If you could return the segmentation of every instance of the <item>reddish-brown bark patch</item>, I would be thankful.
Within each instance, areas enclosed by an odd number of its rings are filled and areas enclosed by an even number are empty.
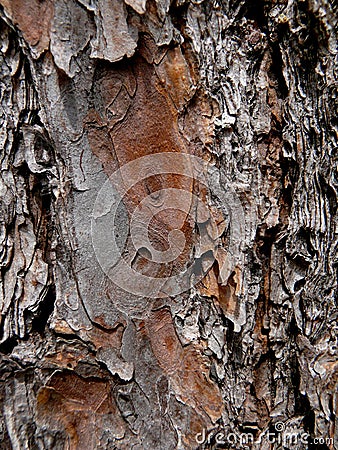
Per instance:
[[[142,200],[153,196],[156,204],[158,191],[172,188],[191,193],[193,188],[193,178],[180,175],[181,172],[190,173],[188,167],[173,167],[172,173],[159,175],[160,168],[155,165],[144,163],[143,156],[169,152],[186,153],[193,152],[189,144],[179,133],[177,121],[178,109],[189,99],[191,79],[189,69],[181,52],[177,50],[170,50],[158,67],[147,62],[142,56],[138,55],[130,62],[121,63],[117,68],[105,67],[98,70],[96,85],[98,110],[92,109],[87,115],[84,122],[92,152],[100,161],[106,174],[110,176],[118,169],[133,161],[135,165],[134,172],[142,174],[142,180],[134,185],[129,185],[130,180],[121,179],[121,183],[129,189],[122,200],[131,216]],[[162,266],[149,261],[140,254],[134,268],[144,274],[154,274],[158,277],[169,276],[170,272],[181,270],[188,259],[191,251],[194,220],[189,217],[192,200],[192,195],[190,201],[172,198],[173,208],[155,212],[147,230],[151,244],[158,251],[168,250],[168,234],[175,229],[183,231],[186,241],[185,248],[175,262]]]
[[[104,425],[100,422],[105,418],[109,417],[111,426],[114,433],[119,436],[123,435],[124,425],[111,394],[109,383],[98,379],[84,379],[70,372],[63,372],[53,376],[47,386],[40,389],[37,396],[38,416],[38,422],[56,423],[62,425],[68,437],[71,449],[77,449],[92,448],[97,443],[96,428],[100,429]]]
[[[176,333],[172,320],[171,313],[164,308],[152,313],[147,324],[152,349],[157,360],[160,366],[171,381],[177,397],[187,404],[191,406],[203,416],[206,413],[210,419],[214,422],[221,417],[221,413],[223,408],[222,397],[218,388],[209,378],[209,367],[207,358],[202,355],[202,348],[195,348],[192,344],[188,346],[183,347]]]
[[[23,0],[0,0],[0,4],[4,7],[6,12],[10,17],[15,25],[19,28],[28,44],[36,50],[39,54],[48,48],[50,38],[49,34],[51,21],[53,16],[53,3],[48,0],[43,1],[37,0],[31,0],[27,1]]]

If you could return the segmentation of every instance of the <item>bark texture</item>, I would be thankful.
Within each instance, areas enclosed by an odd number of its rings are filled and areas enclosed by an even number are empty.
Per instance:
[[[246,447],[258,449],[338,449],[337,396],[337,211],[338,172],[337,167],[337,13],[334,0],[275,1],[221,0],[0,0],[1,115],[0,232],[1,246],[0,449],[159,449],[242,448],[243,435],[255,437]],[[95,241],[114,227],[125,245],[125,260],[135,272],[155,279],[147,287],[127,275],[114,280],[99,257],[109,258],[109,241]],[[103,187],[118,173],[124,201],[113,226],[100,200]],[[308,433],[308,442],[271,442],[270,432]],[[186,160],[191,154],[204,176],[202,183]],[[143,210],[152,211],[145,235],[140,229]],[[195,261],[186,291],[182,276],[191,262]],[[128,220],[136,211],[140,219],[128,227]],[[198,268],[207,268],[206,275],[195,280]],[[176,259],[169,259],[176,246],[181,250]],[[160,284],[167,277],[176,277],[173,284]],[[171,172],[164,168],[174,154]],[[220,443],[219,432],[232,439]],[[127,234],[134,230],[138,246]],[[168,255],[168,260],[156,261],[158,255]],[[151,200],[142,211],[144,196]],[[161,204],[172,204],[166,212]]]

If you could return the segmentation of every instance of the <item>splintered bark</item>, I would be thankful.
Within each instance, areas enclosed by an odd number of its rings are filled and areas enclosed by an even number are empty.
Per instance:
[[[333,0],[276,1],[254,0],[0,0],[1,64],[1,170],[0,177],[1,205],[0,449],[209,449],[213,448],[294,449],[338,449],[337,424],[337,226],[337,13]]]

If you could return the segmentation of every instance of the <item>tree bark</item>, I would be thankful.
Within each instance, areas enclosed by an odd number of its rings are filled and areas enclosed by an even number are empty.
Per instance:
[[[337,12],[333,0],[274,1],[226,0],[0,0],[1,32],[1,242],[0,449],[193,449],[197,448],[314,449],[338,449],[337,424],[337,200]]]

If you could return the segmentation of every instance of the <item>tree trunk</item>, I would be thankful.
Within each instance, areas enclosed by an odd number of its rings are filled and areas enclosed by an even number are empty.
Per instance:
[[[337,246],[337,17],[333,0],[258,0],[0,0],[1,12],[1,318],[0,449],[193,449],[197,448],[312,449],[338,448],[337,427]]]

